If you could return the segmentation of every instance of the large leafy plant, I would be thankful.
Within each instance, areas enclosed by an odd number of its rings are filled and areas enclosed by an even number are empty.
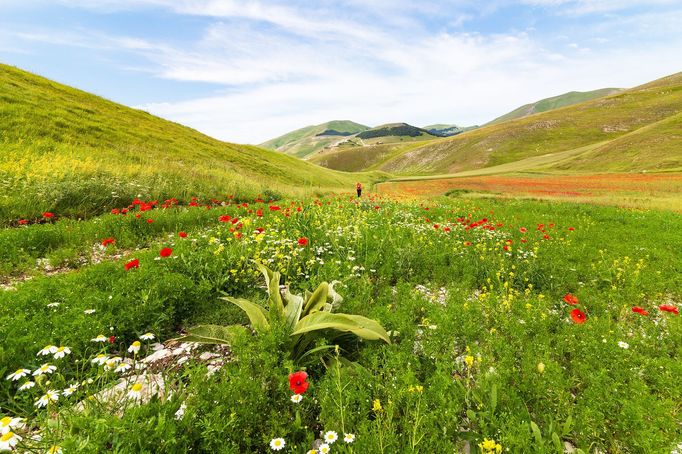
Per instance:
[[[292,294],[287,285],[280,290],[280,274],[259,263],[255,263],[264,276],[268,294],[267,307],[249,300],[227,296],[221,298],[243,309],[249,319],[255,333],[265,332],[281,326],[289,335],[288,347],[292,359],[299,364],[313,361],[325,352],[333,348],[350,335],[367,340],[382,340],[390,344],[389,336],[385,330],[377,321],[358,315],[332,312],[342,303],[343,299],[334,289],[335,281],[331,283],[323,282],[312,292],[306,291],[304,295]],[[218,343],[229,344],[235,335],[247,329],[241,325],[222,326],[218,325],[201,325],[190,329],[186,335],[177,340],[214,344]]]

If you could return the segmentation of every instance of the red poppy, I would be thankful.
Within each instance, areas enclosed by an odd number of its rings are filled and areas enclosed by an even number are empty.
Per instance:
[[[290,389],[296,394],[304,394],[308,388],[309,384],[306,380],[307,380],[308,374],[303,371],[299,371],[289,375],[289,381]]]
[[[256,216],[258,217],[262,217],[263,215],[263,213],[261,209],[257,209],[256,212]]]
[[[104,238],[101,243],[103,247],[106,247],[111,244],[115,244],[115,239],[113,238]]]
[[[124,267],[126,271],[128,271],[133,268],[139,268],[139,259],[133,259],[125,264]]]
[[[528,230],[524,227],[522,227],[518,230],[522,233],[526,233],[527,231]]]
[[[579,309],[576,308],[571,311],[570,315],[575,324],[581,324],[585,322],[586,320],[586,314]]]
[[[667,304],[663,304],[665,305],[660,305],[659,308],[662,311],[668,312],[672,313],[676,315],[679,315],[679,311],[678,308],[673,305]]]
[[[563,301],[564,301],[570,305],[575,305],[579,303],[579,302],[578,298],[570,293],[568,293],[563,297]]]
[[[116,215],[120,213],[120,210],[115,208],[111,210],[111,214],[112,214]]]
[[[546,240],[549,240],[550,238],[550,236],[546,234],[544,236],[543,234],[543,238]]]
[[[509,245],[504,245],[503,248],[505,251],[509,251],[511,249]]]
[[[20,219],[18,222],[19,225],[26,225],[28,224],[28,220],[24,219]]]
[[[141,219],[141,214],[139,213],[138,213],[134,216],[139,219],[140,217]]]
[[[230,222],[232,218],[231,217],[230,215],[223,215],[218,218],[219,222]]]
[[[166,248],[161,249],[159,254],[161,258],[162,257],[167,258],[165,257],[170,257],[172,253],[172,249],[168,247],[164,247]]]
[[[115,336],[111,335],[108,339],[109,344],[113,344],[115,341]]]
[[[302,237],[298,239],[298,245],[301,246],[307,246],[309,242],[309,241],[306,237]]]
[[[54,217],[54,214],[50,212],[45,212],[41,215],[45,218],[48,219]]]
[[[576,229],[573,227],[568,227],[568,231],[573,231]]]
[[[182,238],[186,238],[187,237],[187,233],[183,231],[182,231],[178,233],[178,236]]]
[[[151,224],[155,221],[152,219],[147,219],[147,221],[145,221],[149,224]]]
[[[472,244],[471,242],[467,241],[466,241],[462,244],[464,244],[464,246],[471,246]]]
[[[637,313],[644,316],[648,316],[650,314],[646,310],[640,307],[636,306],[632,307],[632,313]]]

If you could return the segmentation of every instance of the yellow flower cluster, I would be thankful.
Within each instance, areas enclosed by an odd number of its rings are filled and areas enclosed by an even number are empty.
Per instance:
[[[478,444],[479,447],[484,454],[497,453],[502,453],[502,446],[494,441],[486,438],[484,441]]]

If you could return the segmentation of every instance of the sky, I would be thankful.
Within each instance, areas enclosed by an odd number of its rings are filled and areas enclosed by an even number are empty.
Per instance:
[[[373,125],[402,121],[418,126],[443,123],[465,126],[485,123],[523,104],[574,90],[583,91],[606,87],[632,87],[682,70],[682,0],[336,0],[240,0],[0,0],[0,61],[186,125],[224,141],[256,144],[303,126],[338,119]]]

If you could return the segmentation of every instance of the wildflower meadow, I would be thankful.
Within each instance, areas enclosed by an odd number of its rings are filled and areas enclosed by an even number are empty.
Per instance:
[[[376,195],[337,194],[291,200],[224,196],[213,199],[134,200],[103,215],[77,221],[56,211],[13,219],[0,233],[0,333],[0,451],[35,453],[210,453],[425,453],[429,452],[514,453],[653,453],[682,451],[682,360],[682,268],[680,214],[666,211],[645,211],[556,202],[448,197],[408,200]]]

